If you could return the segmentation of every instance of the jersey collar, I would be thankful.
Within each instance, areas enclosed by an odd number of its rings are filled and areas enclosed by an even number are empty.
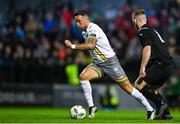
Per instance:
[[[86,30],[86,32],[89,30],[92,24],[91,22],[90,22]]]
[[[141,27],[143,28],[147,28],[148,26],[149,25],[145,24]]]
[[[146,24],[144,24],[141,28],[140,30],[139,28],[139,33],[141,30],[148,29],[148,25]]]

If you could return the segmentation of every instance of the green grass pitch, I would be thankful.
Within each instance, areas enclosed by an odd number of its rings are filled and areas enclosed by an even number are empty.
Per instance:
[[[87,115],[84,119],[80,120],[77,120],[71,119],[69,114],[70,110],[70,109],[50,108],[37,108],[39,107],[26,108],[18,107],[20,108],[15,108],[9,107],[11,108],[5,107],[6,108],[1,107],[0,110],[0,123],[180,123],[180,112],[178,111],[172,111],[172,113],[174,117],[174,119],[169,121],[164,121],[151,120],[147,120],[145,119],[146,115],[146,112],[142,110],[136,110],[138,111],[132,110],[112,110],[114,111],[100,110],[98,111],[95,118],[91,119],[88,119]]]

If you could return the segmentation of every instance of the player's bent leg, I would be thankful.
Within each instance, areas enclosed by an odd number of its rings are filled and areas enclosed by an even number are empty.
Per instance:
[[[95,112],[97,112],[97,110],[98,110],[96,106],[94,106],[92,94],[92,89],[89,81],[95,79],[101,78],[102,74],[101,74],[100,70],[97,69],[89,66],[87,66],[80,75],[80,78],[81,86],[83,89],[85,98],[88,104],[89,108],[89,118],[93,118],[95,116]]]
[[[163,98],[159,93],[159,89],[153,90],[156,89],[152,87],[147,85],[148,84],[144,81],[141,81],[141,83],[135,82],[135,85],[140,91],[144,96],[156,105],[156,117],[153,119],[159,120],[163,118],[163,116],[165,120],[166,118],[165,116],[166,114],[163,114],[167,112],[167,118],[167,119],[171,119],[173,117],[170,114],[169,109],[168,111],[168,107]]]
[[[141,83],[140,83],[136,81],[135,84],[135,85],[145,97],[155,104],[156,106],[157,112],[156,110],[156,115],[155,119],[158,120],[163,119],[164,116],[164,119],[170,119],[168,120],[172,119],[172,115],[171,117],[167,104],[166,104],[164,99],[159,93],[157,88],[156,91],[154,90],[155,88],[148,85],[147,84],[145,81],[141,81]],[[167,118],[166,116],[167,114]]]
[[[164,102],[160,102],[165,104],[162,105],[164,106],[159,106],[161,107],[157,108],[157,112],[156,113],[157,115],[155,119],[160,120],[169,120],[173,119],[173,117],[170,112],[169,109],[169,108],[164,98],[159,92],[160,92],[160,88],[159,88],[155,90],[155,92],[159,98],[162,98]],[[163,115],[161,116],[160,116],[163,111],[164,111]]]
[[[131,94],[133,90],[133,88],[128,79],[127,76],[124,77],[117,80],[116,81],[120,87],[124,90],[129,94]]]
[[[82,72],[79,77],[81,81],[82,80],[90,80],[88,81],[96,79],[100,79],[103,75],[102,71],[92,66],[87,66]]]
[[[164,98],[159,92],[159,89],[161,88],[159,88],[155,90],[156,95],[160,98],[158,99],[162,99],[161,100],[160,104],[161,102],[160,106],[157,106],[156,118],[154,119],[159,120],[169,120],[173,119],[173,118],[169,110],[169,108],[167,104],[165,99]]]
[[[136,89],[131,85],[127,77],[124,77],[115,81],[120,85],[122,89],[126,91],[127,93],[131,94],[131,96],[135,97],[138,101],[144,105],[147,110],[147,119],[154,119],[155,115],[155,111],[154,110],[149,103],[145,97]]]

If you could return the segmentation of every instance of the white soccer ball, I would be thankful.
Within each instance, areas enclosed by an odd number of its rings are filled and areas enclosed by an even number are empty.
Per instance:
[[[76,105],[72,107],[70,111],[71,118],[76,119],[83,119],[86,115],[86,110],[80,105]]]

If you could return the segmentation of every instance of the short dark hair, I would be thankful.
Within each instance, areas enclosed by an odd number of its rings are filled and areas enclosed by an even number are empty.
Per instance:
[[[85,10],[79,10],[74,13],[74,17],[79,15],[84,16],[88,16],[90,14]]]
[[[144,9],[138,9],[133,12],[134,17],[141,15],[146,15],[146,13]]]

